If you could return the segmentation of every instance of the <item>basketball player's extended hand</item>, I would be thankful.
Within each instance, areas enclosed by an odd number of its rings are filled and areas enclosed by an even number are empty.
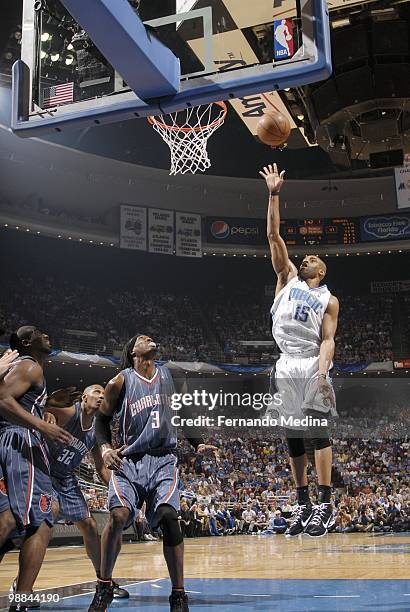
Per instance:
[[[9,349],[0,357],[0,381],[4,378],[9,371],[13,363],[19,355],[18,351]]]
[[[326,379],[322,376],[318,376],[318,384],[319,392],[323,399],[324,404],[330,408],[335,408],[335,396],[333,387],[331,383]]]
[[[285,170],[282,170],[279,175],[276,163],[264,167],[259,173],[261,177],[265,179],[269,192],[270,193],[279,192],[283,185],[284,181]]]
[[[102,455],[105,467],[112,470],[121,468],[123,463],[121,456],[122,451],[126,449],[126,445],[124,445],[117,449],[106,448],[102,453]]]
[[[197,452],[200,454],[204,454],[208,452],[214,453],[213,454],[218,464],[220,460],[219,450],[216,446],[212,445],[204,444],[199,444],[197,448]]]
[[[57,420],[56,418],[52,413],[48,412],[44,412],[43,417],[43,419],[46,423],[57,424]]]
[[[46,406],[49,406],[59,408],[63,408],[71,406],[77,401],[81,398],[81,394],[76,387],[72,386],[65,388],[59,389],[54,392],[48,397]]]
[[[63,445],[70,445],[73,440],[73,436],[69,433],[55,424],[41,421],[42,425],[38,429],[45,437],[55,442],[59,443]]]

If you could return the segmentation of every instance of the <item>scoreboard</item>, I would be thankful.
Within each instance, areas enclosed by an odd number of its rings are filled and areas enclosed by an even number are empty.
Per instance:
[[[359,225],[357,220],[352,218],[333,218],[331,219],[314,219],[292,220],[285,220],[281,221],[281,234],[285,242],[288,246],[297,245],[316,246],[314,245],[349,245],[356,244],[359,240]]]
[[[317,246],[353,246],[360,243],[377,242],[410,239],[410,213],[397,213],[391,214],[384,214],[379,216],[323,218],[285,219],[281,220],[280,233],[287,245],[301,248],[309,247],[313,249]],[[266,219],[258,218],[216,217],[205,217],[205,230],[206,242],[224,244],[266,245]]]

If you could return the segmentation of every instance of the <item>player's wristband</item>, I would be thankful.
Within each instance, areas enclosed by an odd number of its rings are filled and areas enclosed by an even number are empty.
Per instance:
[[[279,196],[280,192],[278,191],[274,192],[270,192],[270,197],[277,196]]]
[[[323,373],[319,373],[318,376],[319,377],[324,378],[325,380],[327,379],[327,375]]]

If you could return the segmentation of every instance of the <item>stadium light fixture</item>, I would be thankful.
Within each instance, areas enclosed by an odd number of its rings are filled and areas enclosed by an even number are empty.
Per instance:
[[[331,22],[331,25],[332,29],[335,29],[348,26],[350,25],[350,18],[348,17],[346,18],[337,19]]]

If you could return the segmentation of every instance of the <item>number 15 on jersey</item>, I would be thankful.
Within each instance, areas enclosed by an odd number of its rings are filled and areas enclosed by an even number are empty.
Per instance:
[[[309,306],[305,304],[298,304],[296,307],[293,319],[303,322],[306,322],[308,318],[310,309],[310,306]]]

